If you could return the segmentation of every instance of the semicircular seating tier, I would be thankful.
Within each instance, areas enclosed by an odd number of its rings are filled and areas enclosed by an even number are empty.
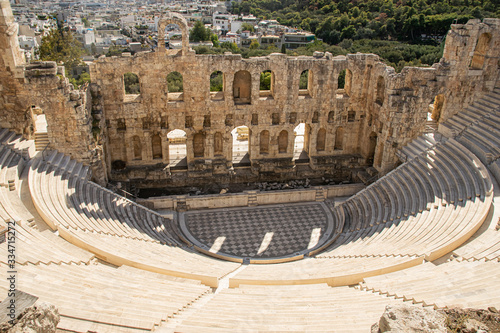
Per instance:
[[[488,170],[500,180],[500,160],[494,152],[500,147],[493,139],[490,147],[485,145],[487,139],[498,135],[498,126],[474,129],[481,121],[493,119],[500,109],[492,105],[480,120],[472,121],[441,144],[421,137],[414,143],[418,146],[404,164],[339,206],[326,202],[336,221],[337,230],[326,245],[313,253],[316,257],[288,263],[263,265],[241,265],[204,256],[183,244],[175,222],[87,180],[87,168],[56,152],[43,159],[30,160],[25,151],[27,143],[11,133],[0,128],[0,215],[4,234],[7,222],[16,221],[19,251],[19,271],[30,278],[21,280],[18,289],[31,293],[58,306],[62,317],[58,328],[65,331],[134,332],[154,330],[200,298],[208,300],[184,315],[178,325],[171,321],[177,331],[233,331],[243,325],[254,330],[287,328],[301,330],[332,325],[339,327],[355,320],[365,302],[377,310],[357,328],[368,327],[382,311],[382,304],[405,301],[437,307],[457,305],[480,307],[500,305],[500,296],[490,284],[499,280],[498,261],[500,251],[498,231],[484,232],[482,222],[499,218],[498,202],[489,210],[494,197],[493,186]],[[35,207],[47,224],[69,243],[64,241],[49,230],[41,231],[34,228],[35,212],[23,208],[23,188],[30,193]],[[315,317],[315,313],[325,313],[325,301],[318,305],[316,300],[324,295],[341,305],[335,312],[345,311],[335,318]],[[246,315],[244,323],[236,319],[232,321],[219,309],[230,304],[236,314]],[[207,286],[216,286],[226,274],[231,288],[212,294]],[[260,314],[258,307],[271,301],[280,308],[267,317]],[[424,262],[438,258],[451,251],[459,258],[450,262]],[[500,96],[498,89],[473,104],[480,105],[487,98],[491,104]],[[253,286],[248,284],[310,284],[301,286]],[[358,288],[332,288],[319,283],[337,286],[361,283]],[[0,283],[0,297],[7,295],[7,280]],[[310,301],[315,304],[305,316],[301,316],[303,308]],[[293,322],[287,322],[282,313],[295,313]],[[475,145],[464,139],[469,133],[476,137]],[[0,253],[7,253],[6,242],[0,242]],[[28,172],[29,187],[19,179]],[[6,275],[7,264],[1,259],[0,270]],[[102,264],[95,256],[116,266]],[[306,302],[293,307],[299,298]],[[136,311],[138,303],[145,311]]]
[[[19,278],[17,282],[16,289],[36,296],[41,301],[56,305],[61,316],[61,320],[58,325],[58,330],[74,332],[98,332],[102,333],[133,332],[143,332],[150,331],[185,308],[205,294],[211,291],[210,287],[203,285],[198,281],[177,278],[133,268],[125,265],[118,268],[96,262],[89,265],[64,264],[36,265],[29,264],[18,268]],[[1,278],[0,285],[0,298],[5,299],[9,291],[9,281]],[[8,265],[0,265],[0,274],[7,277]]]
[[[491,92],[486,94],[464,110],[458,113],[439,126],[439,132],[450,138],[454,138],[476,155],[492,174],[497,184],[500,184],[500,88],[496,88]],[[496,186],[495,191],[494,203],[490,212],[489,223],[485,223],[479,232],[460,248],[454,251],[454,256],[471,261],[480,260],[491,261],[489,260],[500,261],[500,186]]]
[[[29,199],[29,192],[27,184],[21,185],[21,174],[26,171],[25,167],[29,164],[28,156],[33,152],[33,141],[22,140],[20,136],[0,128],[0,227],[0,235],[4,234],[9,226],[15,233],[16,263],[22,265],[32,264],[67,263],[89,263],[95,256],[61,239],[48,230],[37,230],[34,216],[26,208],[26,203],[21,200],[20,196],[27,194]],[[8,241],[0,242],[0,263],[8,264],[9,252]],[[4,239],[8,239],[10,235],[6,234]]]
[[[500,280],[500,264],[495,261],[486,262],[482,261],[459,261],[453,260],[442,264],[428,263],[402,271],[394,272],[388,274],[365,278],[361,286],[367,290],[404,300],[411,301],[415,304],[421,304],[438,308],[452,307],[457,306],[467,308],[477,308],[500,307],[500,290],[492,286]]]
[[[423,259],[433,260],[458,247],[478,229],[488,212],[492,198],[492,186],[486,169],[478,159],[455,140],[449,140],[404,164],[339,206],[332,208],[333,216],[339,219],[335,225],[342,234],[333,233],[328,249],[315,258],[296,263],[289,263],[273,266],[250,266],[231,279],[231,285],[246,283],[290,284],[327,282],[332,285],[358,283],[363,277],[401,269],[421,263]],[[176,233],[176,225],[152,211],[119,196],[85,179],[86,171],[79,164],[54,151],[46,160],[36,159],[30,170],[30,188],[35,205],[48,224],[67,240],[114,264],[126,264],[154,271],[190,278],[197,278],[212,286],[217,286],[219,278],[237,268],[235,264],[205,257],[182,245]]]
[[[432,261],[455,249],[472,236],[482,224],[488,214],[493,199],[493,186],[487,170],[477,158],[455,140],[451,139],[432,148],[397,168],[376,182],[333,209],[344,211],[340,215],[345,216],[343,232],[327,249],[315,257],[298,262],[281,264],[274,266],[250,266],[230,279],[230,286],[242,284],[270,284],[327,283],[331,285],[346,285],[360,282],[363,277],[376,275],[420,264],[424,260]]]
[[[219,260],[196,253],[181,243],[176,234],[175,227],[171,219],[166,219],[157,213],[120,196],[86,179],[87,168],[63,155],[55,151],[45,160],[36,158],[32,163],[29,174],[29,185],[34,205],[47,224],[69,242],[93,253],[102,259],[118,266],[124,264],[152,271],[181,277],[197,279],[210,286],[217,286],[219,278],[236,269],[237,264]]]
[[[176,332],[193,333],[204,332],[209,333],[234,332],[368,332],[373,323],[377,322],[386,305],[404,303],[400,300],[392,299],[356,288],[346,287],[331,288],[325,284],[316,285],[278,286],[266,286],[242,285],[236,289],[226,289],[217,294],[201,308],[194,311],[176,328]]]

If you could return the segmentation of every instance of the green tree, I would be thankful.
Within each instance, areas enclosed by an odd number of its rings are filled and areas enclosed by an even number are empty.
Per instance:
[[[210,76],[210,91],[213,92],[218,92],[223,90],[223,73],[220,71],[215,71],[217,72],[213,72]]]
[[[40,60],[47,61],[55,61],[58,63],[63,63],[65,66],[67,71],[70,71],[81,63],[81,57],[83,53],[83,49],[81,43],[75,39],[70,31],[65,31],[62,29],[53,29],[49,34],[43,37],[41,44],[37,51],[37,54]]]
[[[211,38],[210,38],[212,42],[214,48],[215,47],[219,47],[220,45],[218,37],[216,34],[211,34]]]
[[[137,75],[129,72],[124,74],[124,79],[125,93],[128,94],[140,94],[140,88],[139,79]]]
[[[241,27],[241,31],[245,31],[247,30],[251,32],[254,32],[255,30],[253,25],[249,23],[245,23],[247,22],[243,23]]]
[[[123,48],[120,47],[115,45],[111,45],[109,48],[107,54],[106,52],[106,57],[119,56],[124,52]]]
[[[261,72],[260,77],[260,90],[270,90],[271,84],[271,75],[272,77],[271,71],[267,70],[263,72]]]
[[[308,89],[308,84],[309,72],[310,71],[306,70],[302,72],[299,81],[299,89]]]
[[[235,43],[228,42],[224,42],[219,46],[223,49],[227,49],[226,50],[236,54],[239,53],[241,53],[241,51]]]
[[[346,70],[344,69],[345,70],[341,71],[338,77],[338,89],[344,89],[345,85],[345,82]]]
[[[211,40],[211,33],[209,28],[205,28],[205,27],[202,21],[198,20],[199,21],[196,21],[194,26],[192,30],[191,28],[189,40],[193,42],[207,41]]]
[[[88,28],[89,26],[90,28],[90,23],[86,17],[83,17],[82,20],[82,24],[83,22],[84,26]]]
[[[256,40],[252,40],[252,41],[249,47],[253,50],[254,49],[258,49],[260,46],[259,42]]]
[[[168,88],[168,92],[174,93],[179,92],[183,92],[183,79],[182,75],[178,72],[175,71],[168,74],[167,77]]]
[[[70,83],[72,83],[75,88],[77,88],[84,84],[84,83],[89,82],[91,81],[89,73],[85,72],[83,72],[76,78],[69,78]]]
[[[281,52],[282,54],[286,54],[286,48],[284,42],[281,47]]]

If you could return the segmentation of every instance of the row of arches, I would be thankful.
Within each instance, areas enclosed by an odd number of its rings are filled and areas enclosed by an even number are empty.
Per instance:
[[[139,78],[137,74],[130,72],[128,72],[123,75],[123,82],[124,86],[125,94],[130,95],[136,95],[141,93],[140,87],[140,83]],[[183,93],[183,77],[178,71],[174,71],[169,73],[166,77],[168,89],[169,93]]]
[[[151,136],[151,155],[153,160],[163,160],[164,156],[164,144],[168,144],[168,158],[169,164],[176,166],[187,165],[186,160],[188,147],[187,136],[185,131],[178,129],[168,132],[166,143],[158,133]],[[249,151],[252,134],[249,128],[245,126],[239,126],[232,130],[232,163],[236,165],[245,164],[249,164]],[[261,155],[265,155],[271,152],[271,147],[273,144],[277,145],[277,152],[280,154],[289,153],[289,133],[286,129],[279,132],[276,142],[272,142],[269,130],[262,130],[258,136],[258,150]],[[302,123],[295,128],[294,132],[293,159],[296,160],[305,154],[309,154],[309,141],[311,129],[308,125]],[[195,158],[200,157],[204,157],[206,140],[206,135],[202,133],[195,133],[192,138],[192,151]],[[132,159],[138,161],[144,159],[144,148],[145,144],[139,135],[132,136]],[[213,133],[213,152],[215,157],[224,155],[224,135],[220,132]],[[317,152],[325,151],[326,147],[327,134],[326,129],[321,128],[317,131],[315,146]],[[335,132],[334,139],[334,150],[342,150],[344,147],[344,138],[345,132],[343,127],[338,127]]]
[[[251,73],[245,70],[240,70],[234,74],[233,87],[233,99],[236,104],[251,104],[252,92],[251,94],[252,82]],[[183,100],[183,75],[176,71],[169,73],[166,77],[168,93],[172,95],[169,99],[179,101]],[[210,74],[209,80],[210,82],[210,92],[213,100],[223,99],[226,84],[223,72],[219,71],[215,71]],[[275,74],[270,70],[266,70],[260,73],[259,92],[259,97],[273,97],[275,89]],[[123,75],[124,89],[126,95],[136,95],[140,94],[140,84],[138,75],[134,73],[128,72]],[[304,70],[299,77],[299,95],[311,95],[310,89],[313,73],[309,70]],[[351,93],[351,87],[352,73],[349,69],[345,69],[338,75],[338,88],[348,95]],[[382,106],[385,98],[385,80],[383,76],[379,76],[376,83],[375,103]]]
[[[233,98],[236,104],[250,104],[252,96],[252,75],[247,70],[240,70],[234,74],[233,85]],[[261,72],[259,78],[259,97],[273,97],[275,90],[275,73],[268,69]],[[223,99],[223,94],[219,94],[226,90],[226,81],[223,71],[215,71],[210,74],[209,80],[212,99]],[[140,78],[136,73],[128,72],[123,75],[123,85],[125,95],[139,95],[141,92]],[[166,77],[168,93],[173,94],[179,94],[184,92],[183,77],[181,73],[174,71],[169,73]],[[311,95],[311,90],[313,78],[313,74],[311,70],[307,69],[301,72],[298,85],[299,91],[299,95]],[[352,75],[350,70],[343,70],[338,77],[338,89],[344,89],[349,95]],[[182,96],[176,96],[175,100],[183,100]]]

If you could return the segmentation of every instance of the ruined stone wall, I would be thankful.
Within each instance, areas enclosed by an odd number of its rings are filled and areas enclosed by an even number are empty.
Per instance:
[[[372,165],[383,173],[393,168],[396,162],[395,151],[422,132],[426,121],[428,109],[439,89],[438,68],[407,68],[398,74],[384,64],[374,54],[361,54],[333,57],[329,53],[310,57],[288,57],[282,54],[273,54],[266,57],[242,59],[240,55],[172,55],[158,52],[129,57],[100,58],[91,67],[91,78],[103,91],[104,115],[107,122],[107,157],[109,170],[113,170],[113,161],[120,161],[126,172],[112,174],[111,178],[122,180],[129,178],[148,179],[157,166],[154,180],[171,178],[168,171],[169,157],[167,134],[176,128],[187,132],[187,171],[190,177],[209,177],[215,175],[229,175],[232,171],[232,129],[246,125],[249,129],[249,153],[253,174],[260,175],[268,173],[287,177],[312,176],[331,172],[348,180],[352,171]],[[294,128],[301,123],[306,125],[306,149],[309,159],[307,165],[293,163]],[[166,76],[175,70],[183,75],[184,90],[181,95],[168,92]],[[124,85],[124,73],[134,72],[140,79],[140,95],[126,95]],[[224,77],[224,88],[222,93],[210,93],[210,73],[222,70]],[[272,71],[273,85],[270,92],[260,92],[260,73],[267,70]],[[162,158],[153,158],[153,137],[159,135],[162,145]],[[309,69],[308,89],[299,89],[300,74]],[[345,89],[338,89],[338,76],[346,68],[347,73]],[[134,154],[134,140],[141,139],[142,154],[138,158]],[[262,149],[261,138],[268,139],[267,149]],[[202,154],[195,154],[195,147],[201,144]]]
[[[485,19],[481,22],[479,19],[471,20],[466,24],[454,24],[448,33],[444,53],[440,63],[443,69],[440,79],[443,85],[444,103],[440,118],[441,122],[446,120],[463,108],[467,107],[477,98],[492,90],[499,78],[500,58],[500,19]]]
[[[187,177],[210,179],[214,176],[233,178],[244,173],[232,165],[232,129],[246,125],[249,129],[249,144],[250,174],[240,180],[258,179],[264,175],[276,176],[282,179],[325,174],[351,180],[354,172],[371,166],[383,175],[397,165],[396,151],[423,132],[433,103],[435,121],[442,121],[483,93],[492,89],[498,76],[498,20],[485,20],[483,24],[473,20],[466,25],[454,25],[447,40],[443,60],[430,68],[406,68],[400,73],[382,63],[375,54],[361,54],[333,57],[329,54],[317,54],[313,57],[288,57],[282,54],[273,54],[266,57],[243,59],[238,55],[196,55],[192,52],[166,50],[129,57],[100,58],[91,68],[91,78],[102,89],[106,124],[108,169],[113,180],[141,179],[156,182],[177,177],[169,168],[169,141],[166,135],[175,128],[187,132]],[[293,161],[294,128],[301,123],[305,124],[306,132],[304,149],[307,153],[306,161]],[[124,87],[124,73],[134,72],[140,80],[140,95],[126,95]],[[183,75],[184,89],[182,93],[169,93],[166,76],[175,70]],[[210,74],[220,70],[225,78],[223,92],[210,93]],[[270,91],[259,91],[260,74],[267,70],[272,72],[272,86]],[[309,71],[308,89],[299,89],[300,74],[305,70]],[[338,89],[338,77],[343,70],[347,70],[345,89]],[[473,55],[483,33],[488,33],[489,40],[481,42],[480,58]],[[484,69],[476,69],[482,61]]]
[[[24,135],[28,139],[32,139],[36,130],[33,109],[39,109],[45,115],[47,122],[47,133],[49,141],[48,149],[56,149],[85,164],[95,163],[99,158],[95,139],[92,132],[91,106],[88,87],[84,86],[76,91],[64,75],[64,67],[59,66],[54,62],[39,62],[27,65],[20,52],[17,37],[17,25],[14,21],[9,1],[1,0],[0,6],[0,126]]]
[[[24,59],[20,51],[17,34],[19,25],[15,23],[9,1],[3,0],[0,3],[0,126],[6,128],[12,129],[18,133],[24,133],[29,138],[32,132],[31,110],[18,100],[19,95],[23,93],[23,87],[24,77],[22,68],[17,67],[24,64]]]
[[[240,55],[195,55],[185,39],[182,50],[166,50],[161,46],[156,52],[109,58],[101,57],[89,67],[93,86],[74,91],[64,76],[63,70],[51,62],[26,66],[17,52],[17,31],[7,1],[1,0],[2,15],[0,19],[0,90],[0,126],[7,127],[29,136],[33,129],[31,107],[40,107],[46,115],[50,148],[58,149],[85,163],[93,165],[92,169],[103,184],[108,177],[116,181],[137,180],[143,184],[172,185],[176,186],[216,182],[226,183],[276,179],[280,180],[323,176],[338,180],[357,179],[366,169],[370,175],[387,173],[397,165],[396,151],[423,132],[430,110],[436,122],[443,121],[495,86],[499,74],[500,34],[499,19],[471,20],[467,25],[453,25],[447,39],[443,59],[429,68],[405,68],[398,74],[372,54],[352,54],[334,57],[330,54],[316,53],[314,57],[288,57],[282,53],[244,60]],[[170,160],[168,133],[175,129],[186,131],[187,166],[173,168]],[[230,132],[239,126],[248,126],[249,160],[247,164],[233,165],[233,139]],[[294,130],[300,123],[306,126],[304,156],[294,161]],[[125,73],[135,73],[139,79],[140,94],[133,95],[125,93],[124,78]],[[183,92],[168,92],[167,74],[175,71],[183,76]],[[210,76],[215,70],[223,73],[223,92],[210,92]],[[272,71],[272,85],[270,91],[260,91],[260,74],[267,70]],[[170,15],[161,21],[163,25],[174,22],[188,29],[180,16]],[[309,72],[307,89],[298,88],[303,71]],[[338,89],[339,74],[346,69],[345,89]],[[433,112],[428,106],[434,102]]]

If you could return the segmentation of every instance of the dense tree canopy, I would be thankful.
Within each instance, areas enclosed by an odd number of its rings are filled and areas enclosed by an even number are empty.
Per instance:
[[[140,94],[140,85],[138,76],[136,74],[128,72],[124,74],[124,81],[125,93],[128,94]]]
[[[346,0],[245,0],[240,3],[233,2],[233,12],[239,14],[250,13],[262,19],[275,19],[284,25],[300,28],[311,31],[324,41],[330,44],[337,44],[345,39],[396,39],[406,41],[418,41],[444,35],[453,22],[464,23],[471,18],[500,17],[499,0],[493,0],[367,0],[369,1]]]
[[[183,92],[183,79],[182,75],[178,72],[174,71],[175,72],[171,72],[167,75],[168,91],[172,93]]]
[[[205,27],[202,21],[199,20],[195,22],[193,29],[191,29],[189,39],[191,42],[210,41],[212,37],[212,34],[210,29]]]
[[[423,45],[411,44],[395,41],[365,39],[357,40],[346,39],[337,45],[329,45],[321,41],[317,41],[307,46],[298,48],[293,50],[287,50],[286,54],[292,56],[305,55],[312,56],[314,51],[331,52],[334,56],[360,52],[365,53],[373,53],[379,55],[384,62],[393,67],[399,72],[405,66],[426,66],[438,62],[442,55],[443,44],[435,45]],[[240,49],[234,44],[226,42],[219,47],[210,48],[205,46],[194,47],[197,54],[222,54],[228,51],[234,53],[241,54],[245,58],[268,55],[274,52],[280,52],[275,48],[264,48],[252,49],[246,48]]]
[[[81,63],[81,57],[83,53],[83,50],[80,42],[75,39],[70,31],[66,31],[63,29],[53,29],[50,33],[42,38],[42,42],[37,51],[40,60],[47,61],[55,61],[58,63],[63,63],[66,67],[67,71],[75,67]]]
[[[261,72],[260,77],[260,90],[264,90],[264,91],[272,89],[271,88],[271,80],[272,74],[270,70],[265,70],[267,71]]]
[[[223,73],[220,71],[215,71],[217,72],[213,72],[210,76],[210,91],[213,92],[218,92],[223,90]]]

